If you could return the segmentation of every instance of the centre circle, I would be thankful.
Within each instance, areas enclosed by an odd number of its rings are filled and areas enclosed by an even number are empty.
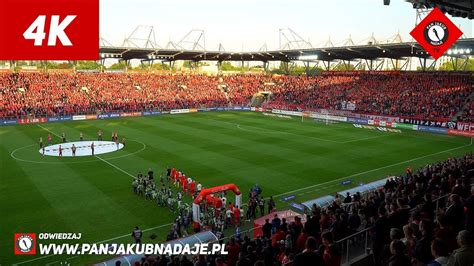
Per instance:
[[[39,149],[39,153],[45,156],[52,156],[73,157],[73,146],[76,150],[75,155],[77,157],[90,156],[108,153],[114,152],[120,150],[125,146],[121,143],[118,143],[110,141],[78,141],[76,142],[69,142],[56,144],[52,145]]]

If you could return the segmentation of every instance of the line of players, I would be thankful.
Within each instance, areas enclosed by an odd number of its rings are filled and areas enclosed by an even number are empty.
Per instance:
[[[147,174],[138,173],[132,182],[133,192],[143,197],[148,200],[155,201],[158,206],[169,208],[171,211],[177,214],[176,223],[179,230],[175,233],[179,236],[187,235],[189,226],[192,219],[192,212],[191,207],[188,203],[184,201],[184,196],[190,196],[193,201],[203,188],[201,183],[185,175],[185,173],[173,168],[167,168],[166,177],[160,176],[160,186],[155,182],[153,170],[149,169]],[[202,201],[200,206],[201,210],[200,224],[193,223],[193,232],[199,232],[202,228],[212,230],[220,234],[227,228],[231,226],[239,227],[244,219],[245,215],[242,206],[234,206],[231,202],[227,202],[226,193],[223,192],[218,195],[209,195]],[[254,216],[247,211],[247,219]],[[255,197],[256,202],[259,197]]]
[[[112,132],[112,135],[111,140],[114,142],[119,142],[119,137],[117,132]],[[103,141],[103,134],[102,130],[99,130],[97,133],[97,140],[99,141]],[[47,138],[48,140],[48,146],[52,145],[53,143],[52,135],[50,134],[49,133]],[[62,144],[67,142],[66,135],[64,132],[61,135]],[[44,146],[43,138],[41,135],[39,139],[39,144],[40,148],[43,148]],[[79,141],[84,141],[84,136],[83,132],[80,132],[79,137]],[[125,139],[126,138],[122,137],[122,141],[119,143],[122,143],[124,146],[125,144]]]
[[[149,168],[147,175],[143,175],[140,171],[132,182],[133,191],[138,195],[143,196],[148,200],[152,200],[156,201],[157,205],[165,207],[169,207],[173,212],[179,212],[183,209],[187,207],[189,208],[189,204],[183,202],[183,193],[180,191],[173,190],[171,185],[167,186],[164,181],[162,176],[160,176],[161,182],[161,188],[156,185],[154,178],[154,172]]]
[[[170,208],[174,212],[180,213],[183,210],[187,209],[191,210],[189,204],[183,202],[183,195],[188,194],[193,198],[200,192],[203,187],[201,183],[197,183],[189,177],[187,177],[182,173],[173,168],[173,169],[168,168],[165,181],[162,175],[160,178],[161,188],[158,187],[154,179],[154,173],[150,168],[147,173],[147,175],[143,175],[140,171],[132,182],[133,191],[138,195],[144,196],[148,200],[152,200],[156,201],[157,205]],[[174,185],[175,189],[172,188]]]
[[[119,141],[119,137],[117,132],[112,132],[112,135],[111,140],[116,143],[116,147],[117,151],[119,148],[119,144],[122,143],[124,147],[125,145],[125,139],[123,136],[121,141],[120,143]],[[42,151],[43,157],[45,154],[45,147],[42,136],[40,136],[39,141],[39,146]],[[58,151],[58,157],[62,157],[64,149],[70,149],[68,148],[64,148],[60,145],[59,144]],[[72,154],[74,158],[76,155],[77,148],[74,144],[70,147]],[[103,141],[103,134],[102,130],[97,131],[98,141]],[[93,141],[90,146],[91,150],[91,155],[94,156],[95,154],[95,145]],[[53,144],[52,135],[48,133],[48,146],[51,146]],[[67,142],[66,135],[64,132],[61,135],[62,144]],[[83,132],[80,132],[79,137],[79,141],[84,141],[84,137]]]
[[[175,189],[173,189],[173,185],[170,181],[170,175],[166,175],[166,181],[161,174],[160,179],[161,187],[159,187],[155,181],[153,171],[150,167],[146,175],[139,172],[132,182],[133,193],[143,197],[147,200],[155,201],[158,206],[170,208],[169,209],[178,215],[174,222],[172,231],[167,238],[172,239],[188,235],[189,227],[192,220],[192,211],[190,205],[187,203],[183,202],[183,191]],[[199,188],[203,188],[201,184]]]

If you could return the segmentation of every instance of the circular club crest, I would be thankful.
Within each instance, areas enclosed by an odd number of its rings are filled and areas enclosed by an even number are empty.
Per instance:
[[[445,43],[448,38],[448,30],[447,26],[443,23],[439,21],[435,21],[431,22],[425,27],[424,32],[424,36],[427,42],[434,46],[439,46]]]
[[[32,238],[30,236],[26,235],[21,235],[23,236],[18,237],[16,241],[16,244],[20,252],[25,253],[29,253],[33,248],[34,242]]]

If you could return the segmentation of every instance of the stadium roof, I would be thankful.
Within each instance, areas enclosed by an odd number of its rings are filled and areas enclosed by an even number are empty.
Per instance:
[[[422,8],[431,8],[437,6],[443,11],[455,17],[460,17],[472,19],[474,18],[474,1],[470,0],[411,0],[405,0],[408,2],[413,4],[413,7],[417,9]]]
[[[403,42],[401,43],[369,43],[365,45],[358,45],[334,47],[300,49],[246,52],[237,52],[215,51],[167,49],[122,47],[104,46],[100,47],[101,58],[106,59],[111,58],[127,60],[135,59],[148,60],[162,60],[167,61],[184,60],[201,61],[205,60],[212,61],[306,61],[322,60],[324,61],[345,60],[350,61],[358,59],[362,59],[371,60],[381,58],[400,59],[409,57],[428,58],[432,58],[415,42]],[[451,49],[456,52],[449,53],[451,57],[463,57],[474,54],[474,38],[459,39]]]

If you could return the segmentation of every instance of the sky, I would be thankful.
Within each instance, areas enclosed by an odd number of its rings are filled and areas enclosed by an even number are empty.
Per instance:
[[[279,48],[279,29],[290,28],[315,47],[320,47],[330,38],[335,45],[342,45],[350,35],[356,44],[365,42],[372,34],[378,39],[387,39],[394,36],[399,32],[405,42],[411,40],[409,33],[415,25],[416,13],[411,4],[401,0],[392,0],[390,6],[384,6],[382,0],[100,0],[100,35],[114,45],[122,45],[124,38],[130,35],[135,28],[140,25],[154,26],[156,41],[162,48],[170,41],[177,43],[192,29],[205,30],[205,50],[217,50],[220,43],[226,51],[256,51],[266,44],[269,51]],[[473,37],[473,20],[454,18],[447,16],[463,31],[466,37]],[[144,30],[138,32],[137,36],[142,37],[148,34]],[[287,43],[283,37],[282,44]]]

